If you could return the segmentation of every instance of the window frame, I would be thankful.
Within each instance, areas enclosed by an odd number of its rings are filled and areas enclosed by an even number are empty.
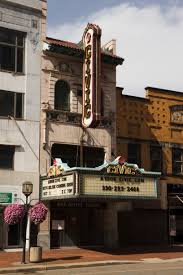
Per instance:
[[[181,148],[177,148],[173,147],[172,150],[172,174],[175,175],[183,175],[183,149]],[[181,160],[176,160],[175,162],[174,157],[174,153],[176,150],[181,152]],[[181,172],[179,173],[175,173],[174,169],[175,165],[175,163],[180,163],[181,167],[180,171],[181,169]]]
[[[71,112],[71,104],[70,100],[71,92],[70,86],[68,82],[62,79],[60,79],[55,82],[54,91],[54,108],[56,111],[67,112]],[[67,101],[68,108],[59,108],[61,109],[56,108],[56,95],[58,92],[56,89],[56,84],[57,86],[59,82],[61,82],[65,83],[68,87],[68,103]]]
[[[141,165],[141,144],[137,143],[135,143],[131,142],[133,143],[128,143],[128,152],[127,156],[128,154],[127,162],[131,163],[136,164],[139,166]],[[133,145],[135,145],[137,149],[136,159],[135,163],[134,160],[132,163],[129,159],[133,157],[129,157],[129,147]]]
[[[9,150],[11,147],[12,153],[13,153],[11,157],[12,157],[11,162],[11,167],[2,167],[1,164],[1,160],[0,163],[0,170],[14,170],[14,165],[15,151],[15,146],[11,145],[0,144],[0,153],[1,151],[1,147],[7,147],[8,148],[9,146]]]
[[[14,66],[14,70],[2,68],[0,62],[0,71],[5,72],[13,73],[23,75],[21,74],[25,74],[25,40],[26,34],[23,32],[22,32],[15,30],[2,27],[0,27],[0,31],[8,31],[10,33],[15,35],[15,41],[14,45],[13,43],[1,42],[0,40],[0,47],[2,46],[6,47],[10,47],[14,49],[15,53],[14,62],[15,62]],[[18,49],[22,49],[22,71],[17,71],[18,65]],[[22,46],[20,45],[18,45],[18,39],[19,35],[20,35],[24,36],[21,38],[23,39]]]
[[[0,90],[0,94],[2,92],[8,93],[12,93],[13,95],[13,100],[14,100],[13,104],[13,118],[17,120],[23,120],[24,118],[24,93],[20,93],[9,91],[4,90]],[[20,117],[16,117],[17,111],[17,94],[22,96],[22,105],[21,110],[22,116]],[[12,115],[10,115],[4,116],[0,114],[0,118],[8,118],[8,116],[12,116]]]
[[[163,168],[163,155],[162,148],[161,146],[151,145],[150,146],[150,157],[151,169],[149,170],[157,172],[162,172]],[[152,157],[152,153],[154,149],[158,149],[160,152],[160,166],[160,170],[153,169],[153,167],[152,162],[155,161],[159,160],[159,159],[154,158],[153,160]]]

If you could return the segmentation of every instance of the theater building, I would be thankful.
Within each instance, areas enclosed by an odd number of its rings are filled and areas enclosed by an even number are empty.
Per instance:
[[[126,214],[128,218],[124,224],[124,230],[132,245],[137,242],[137,238],[147,244],[167,244],[168,242],[179,243],[183,243],[183,217],[182,213],[183,205],[181,201],[183,190],[183,172],[182,168],[183,162],[183,144],[182,140],[183,130],[183,94],[179,92],[151,87],[146,87],[146,98],[140,98],[123,94],[123,88],[117,88],[116,98],[117,106],[116,110],[117,144],[117,154],[122,154],[126,161],[135,163],[147,170],[154,171],[158,171],[162,173],[159,183],[159,199],[148,201],[142,200],[137,202],[133,200],[132,205],[133,212]],[[153,219],[155,227],[151,225]]]
[[[55,158],[59,158],[70,167],[88,167],[93,168],[103,164],[105,160],[112,160],[116,155],[116,133],[115,118],[116,102],[115,98],[116,86],[116,66],[123,64],[123,58],[116,56],[115,41],[111,41],[102,47],[100,43],[101,37],[101,29],[97,26],[89,23],[83,34],[81,42],[77,44],[70,42],[46,37],[45,40],[42,61],[41,108],[41,134],[40,157],[40,167],[41,175],[46,175],[50,166]],[[50,247],[50,219],[48,214],[48,224],[44,223],[40,226],[39,241],[44,247]],[[59,201],[53,202],[49,200],[47,203],[50,213],[62,212],[62,206]]]

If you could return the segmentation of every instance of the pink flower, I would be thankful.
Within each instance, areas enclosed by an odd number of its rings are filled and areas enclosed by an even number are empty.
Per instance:
[[[30,208],[28,214],[29,212],[30,219],[34,224],[38,224],[42,222],[46,219],[46,217],[48,210],[46,207],[42,202],[39,202],[34,205],[34,206]]]
[[[4,219],[5,223],[10,224],[8,225],[12,225],[20,222],[23,218],[25,214],[25,212],[24,205],[16,204],[11,204],[7,206],[6,207],[4,211]]]

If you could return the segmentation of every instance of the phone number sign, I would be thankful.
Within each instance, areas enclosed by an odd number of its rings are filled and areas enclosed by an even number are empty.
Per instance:
[[[87,175],[88,176],[83,176],[83,178],[81,186],[81,191],[82,195],[86,195],[107,196],[113,196],[130,197],[139,198],[137,197],[157,198],[157,183],[156,179],[152,178],[136,177],[106,177]]]

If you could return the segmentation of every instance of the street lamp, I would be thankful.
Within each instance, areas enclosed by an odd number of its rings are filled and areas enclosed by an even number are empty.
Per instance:
[[[28,206],[28,197],[32,194],[33,190],[33,184],[30,182],[24,182],[22,185],[22,192],[25,196],[26,197],[25,210],[25,219],[23,225],[24,225],[22,229],[23,231],[22,237],[23,241],[23,248],[22,259],[22,263],[26,264],[25,263],[25,259],[26,247],[26,234],[27,222]]]

